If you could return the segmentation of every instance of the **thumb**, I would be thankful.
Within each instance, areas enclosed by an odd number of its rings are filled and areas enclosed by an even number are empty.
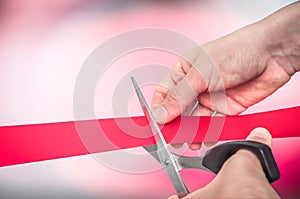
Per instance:
[[[217,178],[226,178],[230,176],[232,177],[235,176],[245,176],[248,178],[254,174],[258,176],[263,176],[261,177],[265,178],[265,175],[262,168],[259,160],[256,156],[255,154],[248,150],[244,149],[240,149],[228,159],[227,159],[217,176]],[[259,142],[267,145],[271,148],[272,137],[268,130],[264,128],[260,127],[253,129],[249,135],[246,139],[247,140]]]
[[[246,139],[247,140],[255,141],[268,145],[270,148],[272,145],[272,137],[268,130],[264,128],[260,127],[258,127],[253,130],[252,131]]]

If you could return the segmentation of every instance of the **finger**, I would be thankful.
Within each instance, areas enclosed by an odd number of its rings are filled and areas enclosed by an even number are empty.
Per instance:
[[[244,149],[240,149],[226,161],[222,168],[220,172],[220,174],[222,170],[226,173],[233,172],[237,172],[230,169],[235,168],[241,168],[239,172],[245,175],[249,175],[250,173],[254,173],[258,176],[260,176],[263,180],[267,181],[261,165],[259,160],[258,159],[255,154],[248,150]],[[267,145],[271,147],[272,141],[272,137],[268,130],[264,128],[260,127],[258,127],[251,131],[250,135],[245,139],[247,140],[259,142]]]
[[[192,115],[195,116],[201,116],[199,115],[205,116],[209,116],[211,115],[213,111],[212,111],[208,108],[202,105],[199,105],[197,109],[194,111],[193,111]],[[202,143],[190,143],[189,145],[190,149],[194,150],[198,150],[201,149],[202,145]],[[206,143],[203,144],[206,146]]]
[[[237,151],[230,159],[233,159],[240,164],[243,162],[251,162],[251,164],[256,165],[249,168],[245,166],[244,169],[249,171],[250,170],[258,170],[256,169],[260,168],[262,174],[263,172],[260,163],[258,159],[255,155],[255,154],[248,150],[245,149],[241,149]],[[251,131],[251,132],[247,138],[245,139],[247,140],[259,142],[268,145],[270,148],[272,144],[272,137],[268,130],[264,128],[260,127],[258,127]]]
[[[225,198],[232,198],[232,194],[237,194],[235,198],[240,198],[247,193],[242,191],[246,189],[242,189],[240,190],[236,188],[247,187],[248,190],[253,190],[248,188],[254,186],[260,187],[263,192],[267,191],[272,194],[277,198],[278,197],[276,193],[271,187],[268,182],[258,159],[252,152],[245,150],[239,150],[236,154],[232,155],[224,164],[215,179],[208,184],[207,186],[192,193],[185,197],[188,198],[215,198],[216,190],[220,187],[226,187],[226,190],[223,189],[222,195]],[[270,133],[265,129],[260,127],[255,129],[251,132],[247,138],[249,140],[256,141],[271,146],[272,137]],[[231,186],[234,189],[230,190]]]
[[[182,147],[184,145],[182,144],[171,144],[172,147],[176,149],[178,149]]]
[[[260,127],[253,129],[252,131],[246,139],[247,140],[255,141],[258,142],[268,145],[270,148],[272,145],[272,137],[268,130],[264,128]]]
[[[168,197],[168,199],[178,199],[180,198],[176,195],[171,195],[173,196]]]
[[[219,142],[215,141],[213,142],[204,142],[203,144],[207,147],[211,147],[217,144]],[[216,111],[212,111],[211,117],[218,116],[223,116],[225,115]]]
[[[188,62],[183,59],[181,59],[175,64],[174,68],[168,75],[160,84],[161,85],[157,86],[154,92],[151,104],[151,108],[155,117],[157,122],[162,124],[166,122],[165,120],[167,116],[167,111],[161,104],[163,103],[167,96],[169,92],[177,83],[183,79],[189,70],[191,66]]]
[[[198,103],[198,107],[193,110],[190,115],[196,116],[203,115],[209,115],[211,114],[211,110],[210,110],[207,108],[199,104]],[[198,142],[199,143],[191,143],[189,144],[189,148],[192,150],[200,150],[202,146],[202,143]]]
[[[154,106],[162,103],[166,97],[169,90],[173,88],[180,80],[182,80],[191,66],[189,63],[182,59],[178,60],[174,66],[174,67],[167,76],[167,77],[162,80],[161,82],[156,88],[154,92],[151,104],[151,106]]]
[[[190,149],[195,150],[199,150],[201,148],[202,144],[203,143],[190,143],[189,146]]]
[[[212,111],[209,109],[199,104],[197,100],[197,104],[196,102],[193,102],[191,105],[193,106],[188,107],[182,115],[190,116],[191,115],[196,116],[203,115],[207,115],[207,116],[211,115]],[[191,143],[189,144],[189,148],[192,150],[199,150],[201,148],[202,144],[203,143],[197,142],[199,143]],[[182,144],[171,144],[171,146],[175,148],[179,148],[182,147]]]
[[[185,77],[174,86],[167,94],[162,104],[157,107],[153,109],[157,122],[162,123],[166,123],[172,120],[181,114],[194,100],[198,94],[204,91],[207,87],[204,81],[195,68],[191,68]]]
[[[204,145],[207,147],[211,147],[215,145],[216,144],[218,143],[216,142],[204,142]]]
[[[280,87],[286,83],[290,78],[290,76],[284,72],[282,68],[277,66],[273,66],[271,67],[267,67],[265,71],[261,75],[254,79],[242,84],[236,86],[231,88],[226,88],[226,95],[224,91],[219,91],[211,93],[204,93],[199,96],[198,99],[200,103],[207,107],[227,115],[235,115],[240,113],[244,111],[249,107],[259,102],[267,97],[276,91]]]

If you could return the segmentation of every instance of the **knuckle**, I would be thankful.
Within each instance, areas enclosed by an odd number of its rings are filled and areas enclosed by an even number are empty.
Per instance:
[[[173,90],[168,93],[167,98],[166,98],[169,103],[175,105],[179,105],[180,101],[179,103],[178,95],[175,91],[174,93],[175,89],[175,87]]]

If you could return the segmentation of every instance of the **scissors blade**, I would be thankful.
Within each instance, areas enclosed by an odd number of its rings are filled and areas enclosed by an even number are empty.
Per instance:
[[[173,155],[177,161],[178,169],[181,170],[191,168],[199,169],[211,172],[213,172],[207,168],[203,165],[203,156],[190,157],[186,156],[180,156],[176,154],[172,153],[172,157]],[[160,160],[156,150],[158,150],[157,149],[156,145],[150,145],[148,146],[143,146],[143,148],[147,151],[159,162],[160,162]]]
[[[156,122],[152,112],[143,95],[136,81],[132,76],[131,78],[132,82],[136,91],[138,98],[142,107],[144,113],[149,122],[149,124],[153,133],[156,143],[157,144],[152,146],[154,147],[145,147],[145,148],[148,152],[149,150],[153,151],[155,145],[156,150],[156,154],[158,157],[159,162],[160,162],[167,174],[173,185],[176,190],[178,197],[182,197],[188,194],[189,192],[179,172],[179,168],[177,164],[176,160],[169,150],[167,146],[166,142],[160,129],[157,123]],[[150,153],[155,157],[154,153]]]

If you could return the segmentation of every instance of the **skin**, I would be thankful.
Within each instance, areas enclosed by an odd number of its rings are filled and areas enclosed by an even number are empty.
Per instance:
[[[188,195],[183,199],[210,198],[280,198],[278,194],[274,190],[269,183],[266,178],[259,161],[254,154],[246,150],[240,150],[230,157],[224,164],[222,168],[214,180],[212,181],[206,186]],[[257,141],[268,145],[271,147],[272,138],[270,134],[266,129],[262,128],[255,128],[248,137],[247,140]],[[169,199],[176,199],[178,198],[177,194],[169,197]]]
[[[300,70],[300,2],[298,1],[279,10],[262,20],[238,30],[228,35],[195,48],[190,51],[175,64],[174,68],[155,90],[152,102],[152,109],[157,121],[161,123],[168,123],[183,113],[193,102],[196,97],[200,105],[196,115],[211,115],[214,110],[226,115],[234,115],[239,114],[251,106],[266,98],[290,80],[291,76]],[[243,197],[266,198],[274,198],[279,197],[266,180],[259,163],[255,156],[247,151],[241,150],[231,157],[223,167],[221,172],[217,176],[209,185],[191,194],[186,198],[239,198]],[[200,142],[189,145],[193,149],[201,148]],[[213,102],[211,96],[216,100]],[[259,138],[258,141],[265,142]]]
[[[200,107],[195,114],[202,115],[211,115],[214,110],[226,115],[234,115],[239,114],[244,111],[249,107],[261,101],[273,93],[290,80],[291,76],[300,70],[300,2],[296,2],[286,7],[281,9],[264,19],[260,21],[245,27],[223,37],[190,50],[183,58],[179,59],[170,73],[155,90],[152,101],[152,109],[158,123],[166,123],[171,121],[183,113],[192,103],[196,97],[199,101]],[[201,144],[192,144],[191,149],[199,149]],[[215,101],[210,100],[212,95]]]
[[[300,2],[296,2],[276,12],[263,20],[245,27],[219,39],[210,42],[191,50],[184,58],[179,59],[174,68],[162,83],[155,90],[152,101],[152,105],[154,112],[163,106],[168,111],[165,119],[157,122],[163,123],[169,122],[181,114],[189,106],[196,96],[202,106],[200,113],[211,113],[204,110],[215,110],[211,103],[209,91],[216,95],[225,88],[226,94],[226,109],[217,109],[218,112],[230,115],[235,115],[244,111],[249,107],[264,99],[286,83],[294,73],[300,70]]]

